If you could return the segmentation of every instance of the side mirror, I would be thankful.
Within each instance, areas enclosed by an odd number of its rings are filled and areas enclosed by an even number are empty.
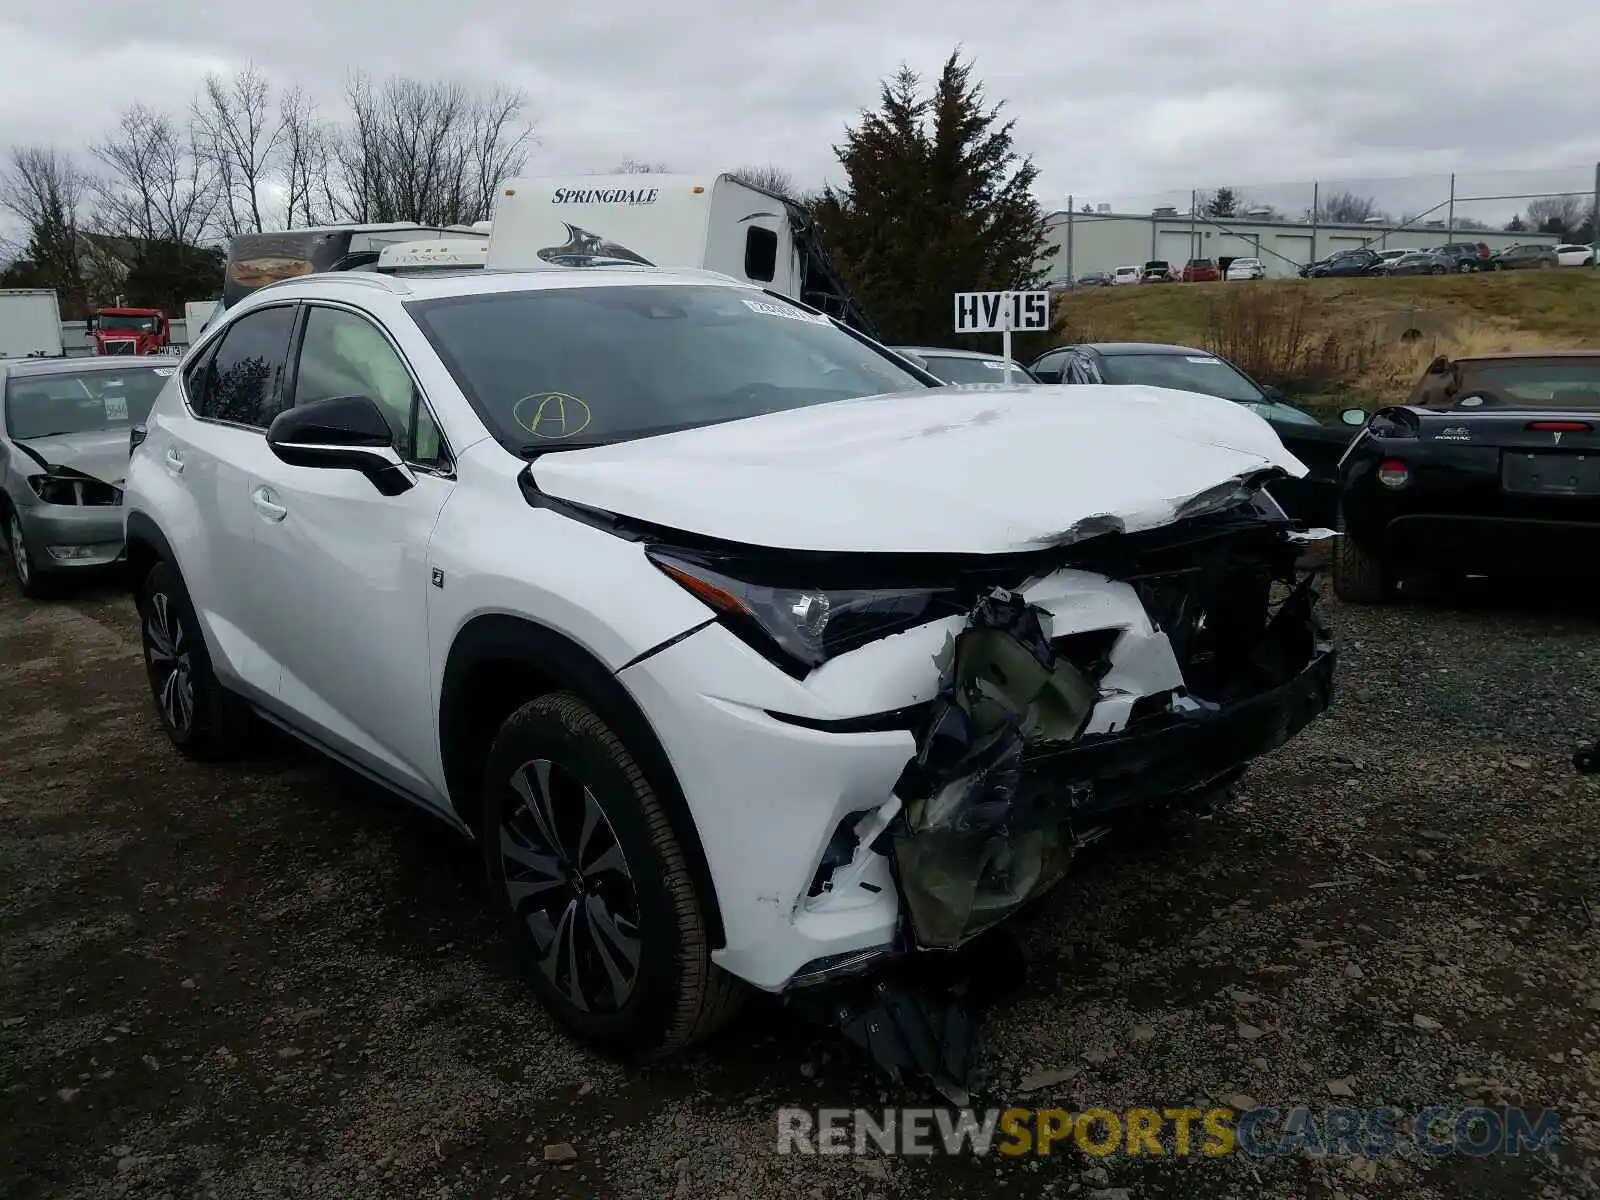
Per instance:
[[[1341,411],[1340,420],[1344,425],[1354,427],[1365,426],[1370,416],[1364,408],[1352,407]]]
[[[928,362],[919,355],[906,351],[899,351],[899,356],[905,359],[921,370],[925,371],[929,371]]]
[[[1450,360],[1444,356],[1438,356],[1430,362],[1426,372],[1428,374],[1443,374],[1449,372]]]
[[[355,395],[328,398],[285,410],[274,419],[266,432],[267,445],[280,460],[291,465],[315,468],[355,470],[366,476],[383,496],[399,495],[414,486],[416,481],[395,448],[392,430],[377,403],[367,396]]]
[[[88,334],[95,332],[97,325],[95,316],[88,316],[85,321],[85,330]]]

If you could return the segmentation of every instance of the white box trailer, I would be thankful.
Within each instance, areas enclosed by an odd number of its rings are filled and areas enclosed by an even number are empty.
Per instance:
[[[751,186],[726,173],[523,177],[503,182],[498,192],[486,258],[488,269],[530,269],[545,264],[584,266],[633,264],[715,271],[808,303],[867,333],[873,332],[864,312],[828,260],[808,215],[794,202]]]
[[[188,344],[192,344],[199,339],[206,326],[221,310],[221,300],[192,301],[184,303],[186,340]]]
[[[0,289],[0,359],[31,357],[63,357],[65,353],[59,306],[56,293],[48,289]]]

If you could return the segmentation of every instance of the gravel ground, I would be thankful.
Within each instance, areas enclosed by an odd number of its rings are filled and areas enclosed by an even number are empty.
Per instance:
[[[473,859],[426,819],[288,744],[272,740],[242,768],[189,765],[167,747],[149,707],[129,604],[109,589],[33,606],[0,589],[0,1193],[8,1197],[860,1197],[917,1196],[1542,1197],[1600,1195],[1600,780],[1571,770],[1573,744],[1600,733],[1600,624],[1577,605],[1477,596],[1373,612],[1329,607],[1344,642],[1339,701],[1331,714],[1246,775],[1233,806],[1097,852],[1018,928],[1027,978],[988,1019],[983,1060],[1004,1101],[1112,1106],[1238,1103],[1372,1106],[1515,1104],[1562,1109],[1561,1157],[1348,1160],[1085,1158],[848,1161],[773,1154],[778,1106],[880,1106],[894,1100],[840,1043],[765,1002],[692,1059],[630,1071],[576,1046],[552,1027],[522,988],[482,902]]]

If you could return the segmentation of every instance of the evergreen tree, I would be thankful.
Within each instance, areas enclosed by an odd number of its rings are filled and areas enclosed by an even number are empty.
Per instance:
[[[1204,207],[1205,215],[1215,218],[1232,218],[1238,213],[1238,197],[1234,190],[1228,187],[1219,187],[1211,196]]]
[[[949,56],[931,95],[923,96],[920,77],[905,65],[882,85],[879,109],[866,112],[835,152],[848,177],[843,188],[826,187],[812,209],[825,244],[882,334],[892,342],[948,344],[953,340],[953,292],[1029,288],[1043,277],[1042,257],[1055,249],[1046,238],[1046,215],[1030,191],[1038,169],[1012,148],[1013,121],[1001,119],[1002,105],[989,106],[958,49]]]

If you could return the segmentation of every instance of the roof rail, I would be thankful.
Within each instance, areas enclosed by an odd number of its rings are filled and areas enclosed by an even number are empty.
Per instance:
[[[410,294],[411,290],[403,279],[374,273],[363,267],[335,272],[314,272],[273,281],[251,291],[245,299],[288,285],[308,280],[348,282],[374,288],[395,294]]]

